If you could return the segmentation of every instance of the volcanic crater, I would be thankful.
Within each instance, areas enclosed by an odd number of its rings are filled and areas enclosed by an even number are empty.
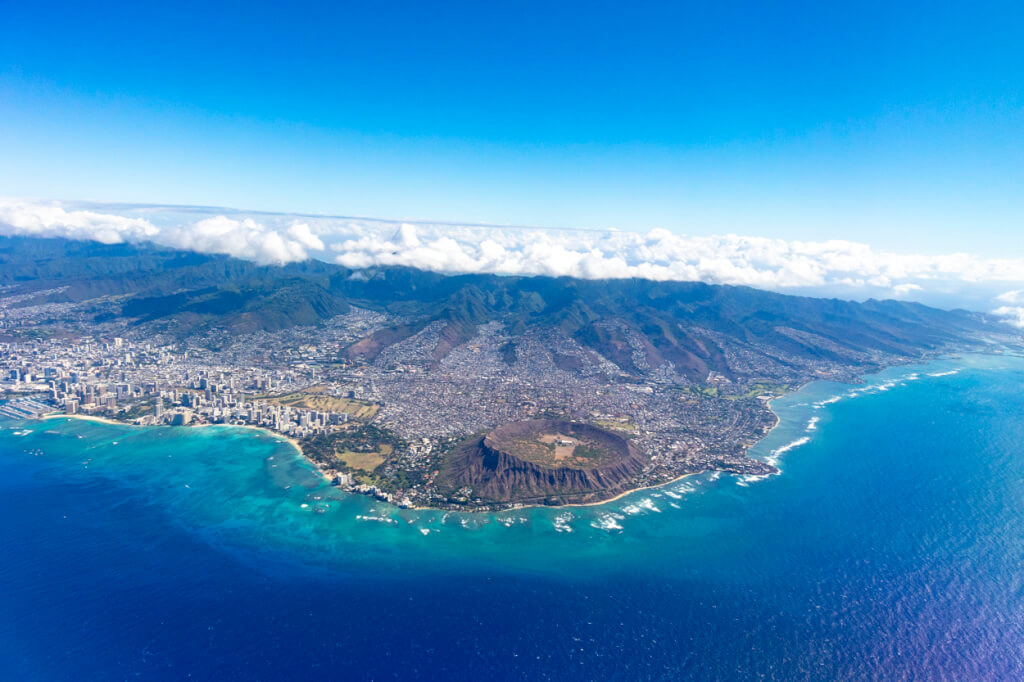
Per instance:
[[[513,502],[555,504],[594,502],[609,498],[628,490],[634,477],[643,470],[648,458],[625,438],[589,424],[558,420],[536,419],[505,424],[480,437],[472,439],[454,450],[446,462],[442,476],[452,488],[470,487],[473,497],[486,501],[506,503]]]

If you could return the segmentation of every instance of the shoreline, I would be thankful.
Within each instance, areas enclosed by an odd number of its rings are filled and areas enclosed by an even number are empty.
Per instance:
[[[555,505],[533,504],[526,504],[495,510],[477,510],[473,509],[457,510],[450,510],[437,507],[408,507],[415,511],[455,511],[455,513],[499,513],[521,509],[554,509],[578,507],[593,507],[613,502],[640,491],[655,489],[670,485],[686,478],[715,470],[708,469],[703,471],[687,473],[663,482],[629,489],[604,500],[589,502],[580,502]],[[294,448],[303,460],[310,464],[315,472],[329,484],[333,483],[333,477],[318,466],[316,462],[307,456],[301,446],[300,442],[293,438],[263,427],[253,425],[207,424],[189,424],[183,428],[209,428],[214,427],[243,429],[265,433],[276,440],[286,442]],[[98,416],[77,414],[71,415],[56,413],[39,417],[40,421],[59,419],[74,419],[112,425],[142,428],[152,428],[159,425],[141,425]],[[356,495],[361,494],[349,491],[341,491]],[[776,414],[776,426],[780,420]]]
[[[722,471],[711,469],[686,473],[666,481],[629,489],[602,500],[590,502],[578,502],[554,505],[536,504],[513,505],[502,509],[478,509],[452,510],[439,507],[419,506],[406,508],[415,511],[444,511],[458,513],[502,513],[519,509],[550,509],[594,507],[617,501],[635,493],[664,487],[690,477],[711,471]],[[264,433],[276,440],[287,443],[293,447],[301,458],[310,465],[315,473],[327,483],[333,487],[334,476],[319,467],[315,461],[306,455],[299,441],[291,437],[263,427],[254,425],[215,424],[188,424],[183,428],[209,428],[214,427],[243,429]],[[143,425],[92,415],[51,413],[38,418],[42,421],[65,418],[117,426],[148,428],[167,425]],[[764,436],[766,437],[781,422],[781,418],[772,411],[777,423]],[[353,491],[341,491],[355,495],[361,494]],[[386,503],[400,509],[396,504]]]
[[[62,418],[101,423],[112,425],[131,426],[136,426],[136,425],[107,418],[89,415],[52,413],[39,417],[40,421],[44,421]]]
[[[707,469],[703,471],[685,474],[662,483],[644,486],[629,490],[602,501],[585,503],[574,503],[558,505],[523,505],[518,509],[535,508],[544,508],[555,509],[569,507],[588,507],[597,506],[616,501],[636,492],[664,487],[689,477],[712,471],[718,471],[722,473],[732,473],[726,470],[716,469]],[[748,457],[751,450],[770,436],[781,423],[783,418],[772,408],[772,402],[798,393],[817,381],[835,381],[828,379],[812,379],[781,395],[775,396],[765,402],[766,407],[771,413],[775,419],[773,426],[760,438],[749,446],[743,454]],[[950,353],[937,353],[917,359],[885,366],[874,371],[857,376],[858,382],[863,382],[865,378],[897,367],[905,367],[917,364],[927,364],[943,358],[950,357]],[[433,509],[428,506],[421,509]]]
[[[296,439],[264,427],[252,425],[210,424],[199,424],[193,426],[196,428],[223,427],[245,429],[265,433],[276,440],[284,442],[292,446],[303,460],[309,464],[317,475],[329,484],[333,486],[334,475],[329,474],[327,470],[321,469],[315,461],[305,454],[300,442]]]
[[[701,471],[687,473],[662,482],[628,489],[603,500],[588,502],[580,502],[551,505],[533,503],[516,505],[512,503],[507,507],[496,509],[450,509],[428,506],[412,506],[404,509],[416,511],[440,511],[456,513],[502,513],[523,509],[554,509],[595,507],[617,501],[635,493],[662,488],[690,477],[713,471],[731,473],[721,469],[706,469]],[[255,425],[213,424],[189,424],[185,428],[207,428],[214,427],[246,429],[265,433],[273,439],[285,442],[292,446],[303,460],[308,463],[316,474],[332,487],[336,471],[322,469],[319,464],[307,455],[298,440],[267,428]],[[775,401],[795,394],[818,381],[835,381],[828,379],[812,379],[781,395],[775,396],[765,402],[766,409],[773,415],[775,422],[765,434],[746,449],[744,456],[771,435],[781,423],[782,419],[772,406]],[[130,426],[143,428],[157,425],[141,425],[93,415],[70,415],[56,413],[41,416],[40,421],[59,418],[76,419],[113,425]],[[865,378],[893,368],[927,363],[952,355],[946,352],[884,366],[856,377],[856,382],[861,383]],[[356,495],[361,493],[348,490],[341,490],[346,493]],[[394,503],[384,502],[398,509],[403,509]]]
[[[333,479],[319,468],[313,460],[306,456],[299,441],[291,437],[266,428],[254,425],[216,424],[203,423],[201,424],[190,424],[183,427],[193,429],[217,427],[223,428],[242,429],[261,432],[274,439],[291,445],[304,460],[310,463],[317,474],[329,482]],[[70,415],[55,413],[45,415],[39,418],[40,421],[59,419],[71,419],[113,425],[140,428],[153,428],[167,425],[145,425],[116,420],[111,418],[77,414]]]
[[[604,505],[621,499],[632,494],[647,490],[651,490],[664,487],[690,477],[713,471],[724,471],[713,469],[706,469],[702,471],[683,474],[675,478],[659,483],[638,487],[619,493],[612,497],[600,501],[572,503],[553,505],[535,504],[523,505],[493,512],[498,513],[520,509],[557,509],[577,507],[591,507]],[[436,509],[430,507],[417,508],[415,509],[427,510]],[[481,513],[474,510],[466,510],[466,512]]]

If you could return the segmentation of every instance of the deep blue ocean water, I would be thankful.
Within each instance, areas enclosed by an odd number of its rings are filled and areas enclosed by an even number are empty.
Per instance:
[[[489,515],[404,511],[328,488],[288,445],[253,430],[137,428],[64,420],[0,423],[0,680],[547,679],[908,679],[1003,680],[1024,678],[1024,360],[1005,356],[968,356],[884,371],[860,387],[818,382],[772,405],[783,421],[753,452],[779,462],[783,474],[758,480],[705,474],[596,507],[527,510]]]

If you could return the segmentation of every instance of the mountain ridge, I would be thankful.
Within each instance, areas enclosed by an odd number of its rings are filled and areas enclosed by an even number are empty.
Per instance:
[[[356,306],[390,314],[400,320],[348,346],[342,360],[373,362],[386,347],[415,335],[431,324],[439,324],[441,340],[430,359],[435,363],[472,338],[479,326],[498,321],[515,337],[531,329],[554,329],[614,362],[627,374],[639,376],[670,363],[695,382],[714,372],[733,377],[721,346],[722,339],[772,355],[836,361],[867,353],[911,355],[1004,329],[995,318],[962,310],[945,311],[911,302],[870,299],[864,302],[790,295],[733,285],[629,279],[583,280],[565,277],[446,274],[403,267],[379,267],[357,270],[315,260],[280,266],[260,265],[224,256],[198,254],[154,246],[106,245],[55,239],[0,237],[0,283],[9,293],[26,295],[23,303],[95,302],[97,315],[130,319],[136,324],[164,322],[182,337],[216,327],[233,334],[317,325]]]

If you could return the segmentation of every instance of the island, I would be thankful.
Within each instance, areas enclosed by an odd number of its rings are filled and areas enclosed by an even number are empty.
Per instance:
[[[0,237],[0,392],[32,401],[7,404],[13,415],[57,413],[143,425],[223,424],[267,429],[291,440],[326,480],[342,489],[404,506],[462,510],[495,510],[527,505],[589,504],[707,470],[766,476],[775,468],[746,454],[777,424],[770,402],[814,380],[853,381],[866,373],[944,353],[1020,343],[1020,332],[995,317],[895,301],[858,302],[790,296],[747,288],[699,283],[443,274],[398,267],[353,269],[316,261],[274,267],[156,247]]]

